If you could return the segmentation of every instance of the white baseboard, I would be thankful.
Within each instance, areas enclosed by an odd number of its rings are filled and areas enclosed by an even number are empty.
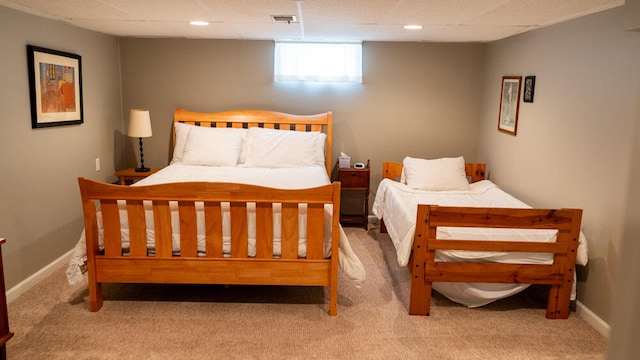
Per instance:
[[[73,250],[72,249],[37,272],[30,276],[26,279],[14,286],[6,292],[7,302],[11,302],[19,296],[27,291],[34,286],[39,282],[59,268],[67,264],[72,254]]]
[[[584,320],[603,336],[607,339],[609,339],[611,329],[609,324],[604,321],[583,304],[579,301],[576,301],[576,314]]]

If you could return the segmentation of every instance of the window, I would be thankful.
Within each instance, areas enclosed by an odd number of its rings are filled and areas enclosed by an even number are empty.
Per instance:
[[[274,81],[322,82],[362,82],[362,43],[312,43],[290,42],[276,42],[274,54]]]

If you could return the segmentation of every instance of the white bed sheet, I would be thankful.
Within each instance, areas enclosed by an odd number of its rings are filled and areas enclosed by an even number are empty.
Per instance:
[[[398,265],[406,266],[410,257],[415,229],[418,204],[428,204],[444,206],[506,207],[515,208],[529,208],[531,207],[505,192],[489,180],[485,180],[470,184],[470,190],[458,191],[424,191],[412,189],[402,183],[383,178],[378,188],[371,212],[377,217],[384,220],[388,233],[396,249]],[[472,307],[482,306],[496,300],[510,296],[525,289],[529,285],[521,284],[465,283],[443,282],[433,282],[433,288],[453,301]],[[516,239],[543,242],[554,242],[556,238],[556,230],[481,229],[471,228],[442,227],[438,229],[438,238],[479,240],[486,239]],[[436,251],[436,261],[454,260],[459,261],[475,261],[513,263],[548,264],[552,262],[552,255],[539,253],[459,251]],[[577,256],[577,264],[586,265],[588,258],[587,243],[584,235],[581,231]],[[575,282],[572,296],[575,297]]]
[[[132,186],[138,186],[177,182],[215,181],[220,182],[240,183],[284,189],[298,189],[311,188],[329,184],[330,182],[324,167],[319,166],[300,168],[263,168],[198,166],[175,163],[144,179]],[[361,262],[352,249],[342,227],[340,227],[339,265],[345,274],[357,287],[366,279],[366,273]],[[82,269],[86,261],[86,244],[83,232],[74,250],[66,273],[70,285],[83,281]],[[299,241],[299,256],[306,256],[306,207],[301,207],[299,225],[301,237]],[[279,211],[275,207],[274,220],[274,254],[280,254],[280,242]],[[226,220],[223,220],[223,251],[227,254],[230,250],[230,228],[227,210],[224,214]],[[149,209],[146,214],[147,222],[147,243],[148,249],[153,249],[154,244],[153,223],[153,212]],[[204,252],[205,242],[202,213],[198,211],[198,251]],[[123,230],[121,234],[124,248],[128,248],[129,235],[126,214],[121,215]],[[249,256],[255,255],[255,227],[249,227]],[[328,204],[325,214],[325,234],[330,234],[331,228],[331,210]],[[172,237],[174,251],[179,251],[179,233],[175,232]],[[326,236],[324,252],[326,257],[331,254],[330,236]],[[178,218],[172,216],[173,229],[179,230]],[[249,224],[256,224],[251,220],[255,213],[250,211]],[[102,230],[99,230],[99,240],[102,241]],[[99,216],[99,229],[101,219]]]

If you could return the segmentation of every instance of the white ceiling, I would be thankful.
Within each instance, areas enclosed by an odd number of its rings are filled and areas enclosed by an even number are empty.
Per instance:
[[[623,5],[625,0],[306,0],[302,1],[286,0],[0,0],[0,5],[39,16],[65,22],[79,27],[117,36],[220,39],[289,40],[328,41],[335,40],[469,42],[489,42],[564,21]],[[274,23],[270,15],[295,15],[298,21],[294,23]],[[192,20],[203,20],[211,22],[207,27],[197,27],[187,24]],[[420,24],[424,29],[411,31],[402,27],[408,24]]]

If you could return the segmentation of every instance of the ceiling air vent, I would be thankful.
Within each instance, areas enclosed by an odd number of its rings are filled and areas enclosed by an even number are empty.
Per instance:
[[[297,20],[295,15],[271,15],[272,21],[277,22],[285,22],[289,23],[296,22],[296,20]]]

